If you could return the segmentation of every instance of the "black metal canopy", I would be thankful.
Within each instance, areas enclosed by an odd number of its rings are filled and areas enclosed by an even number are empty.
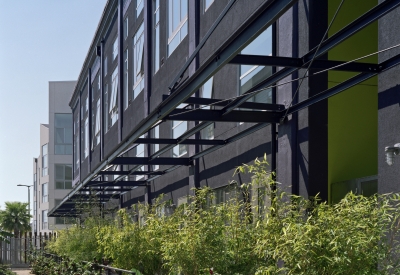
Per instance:
[[[336,46],[394,9],[400,6],[400,0],[386,0],[369,11],[323,42],[319,48],[313,49],[300,58],[293,58],[274,56],[259,56],[238,54],[264,30],[271,25],[297,1],[293,0],[272,0],[262,6],[259,12],[253,15],[233,34],[232,38],[218,48],[213,56],[209,57],[194,74],[182,83],[179,83],[179,75],[170,87],[170,95],[163,95],[163,100],[157,108],[132,130],[130,134],[111,155],[100,164],[98,168],[85,179],[78,183],[66,198],[60,204],[50,211],[49,216],[68,215],[79,214],[74,207],[75,202],[84,200],[96,196],[100,204],[110,199],[117,198],[123,193],[140,186],[146,186],[152,181],[182,166],[191,166],[193,161],[257,131],[271,124],[279,123],[282,118],[346,90],[380,73],[400,64],[400,55],[395,56],[388,60],[379,64],[325,60],[317,59]],[[283,105],[277,104],[248,102],[249,99],[266,87],[271,86],[300,69],[308,67],[312,60],[311,69],[330,69],[355,72],[360,73],[334,87],[287,108]],[[211,99],[192,97],[195,92],[212,76],[227,64],[240,64],[284,67],[259,83],[245,93],[243,97],[232,99]],[[190,138],[195,134],[214,122],[248,122],[256,124],[247,129],[224,140],[207,140]],[[158,124],[169,120],[182,121],[192,121],[200,122],[176,139],[166,139],[142,138],[141,136]],[[178,144],[208,145],[211,146],[187,158],[174,158],[160,157]],[[148,157],[126,157],[122,156],[132,144],[167,144],[162,148]],[[162,171],[141,171],[140,166],[165,165],[170,166]],[[114,171],[111,167],[115,165],[134,165],[135,167],[127,171]],[[128,176],[141,176],[145,176],[143,180],[137,181],[122,180]],[[201,41],[189,60],[193,59],[205,42]],[[199,106],[212,104],[215,109],[198,109]],[[182,103],[189,104],[189,108],[181,109],[177,107]],[[114,180],[104,180],[106,175]],[[232,6],[232,0],[227,7]],[[207,34],[204,39],[208,38]]]

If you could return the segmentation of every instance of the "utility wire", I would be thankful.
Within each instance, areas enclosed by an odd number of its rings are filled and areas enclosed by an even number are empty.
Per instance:
[[[292,106],[293,101],[297,94],[303,82],[304,78],[308,73],[311,66],[323,42],[335,20],[345,0],[342,0],[337,9],[328,27],[319,44],[303,76],[301,79],[300,83],[297,88],[294,95],[293,96],[289,105],[286,110],[285,114],[284,115],[281,119],[281,123],[284,121],[287,116],[289,108]]]
[[[285,82],[275,85],[268,86],[252,92],[225,99],[196,108],[181,112],[178,114],[170,115],[170,118],[171,117],[191,112],[198,110],[203,109],[228,101],[234,100],[246,96],[259,93],[260,92],[273,88],[281,86],[310,77],[311,76],[320,74],[324,72],[339,68],[346,65],[375,55],[400,47],[400,44],[398,44],[388,48],[369,54],[349,61],[317,72],[311,75],[307,75]]]

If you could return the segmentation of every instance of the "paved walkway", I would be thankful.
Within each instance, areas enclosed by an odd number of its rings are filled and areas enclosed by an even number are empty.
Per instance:
[[[30,273],[30,269],[12,269],[12,271],[16,273],[18,275],[31,275]]]

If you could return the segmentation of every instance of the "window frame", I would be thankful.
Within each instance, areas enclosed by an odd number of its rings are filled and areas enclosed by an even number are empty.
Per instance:
[[[144,79],[145,75],[144,68],[144,22],[143,20],[139,27],[135,33],[133,40],[133,88],[131,97],[131,101],[134,101],[137,96],[144,90]],[[137,61],[140,60],[140,62]]]
[[[73,142],[73,131],[72,127],[73,123],[73,118],[71,113],[55,113],[54,116],[54,154],[56,155],[72,155],[72,149],[73,150],[72,146]],[[60,115],[67,116],[68,116],[70,120],[69,127],[57,127],[57,116],[62,116]],[[62,129],[63,135],[63,142],[59,143],[56,141],[58,140],[57,136],[58,132],[61,128]],[[57,151],[56,146],[63,146],[63,153],[57,153],[60,151]],[[66,142],[68,141],[68,130],[66,129],[70,129],[71,138],[71,142],[70,143]],[[66,148],[70,148],[71,152],[70,154],[68,154],[68,149]]]
[[[178,158],[183,156],[188,153],[188,150],[187,145],[179,144],[175,146],[174,146],[172,150],[172,155],[174,158]],[[172,138],[174,139],[179,138],[175,136],[174,131],[176,129],[184,123],[186,123],[186,130],[182,133],[185,133],[188,129],[188,122],[186,121],[172,121]],[[182,147],[184,147],[184,153],[179,153]],[[178,154],[174,154],[177,149],[178,152]],[[176,123],[175,125],[173,124]]]
[[[42,203],[47,203],[48,201],[48,182],[44,183],[42,185]]]
[[[42,177],[48,175],[48,143],[47,143],[43,145],[42,146]],[[46,148],[46,152],[44,155],[44,148]]]
[[[108,107],[109,107],[108,114],[110,118],[110,122],[111,122],[109,127],[112,127],[118,119],[118,84],[119,80],[118,75],[118,66],[116,66],[112,74],[112,89],[110,97],[110,103]]]
[[[168,8],[167,10],[168,14],[167,19],[168,17],[167,39],[167,43],[168,49],[167,51],[168,57],[172,54],[186,36],[187,36],[188,32],[188,0],[180,0],[179,3],[179,18],[180,20],[177,26],[176,26],[174,30],[172,25],[174,20],[173,18],[174,16],[174,7],[173,2],[175,0],[168,0]],[[186,14],[182,19],[181,17],[182,1],[186,1]],[[172,48],[170,48],[170,46],[178,34],[180,35],[178,43]],[[186,24],[186,31],[182,36],[181,33],[182,29]]]
[[[72,189],[72,166],[68,164],[55,164],[54,167],[54,189],[57,190],[68,190]],[[59,177],[58,179],[57,177],[57,166],[62,166],[63,168],[63,178]],[[67,180],[66,177],[66,167],[70,167],[71,171],[71,180]],[[57,185],[58,182],[62,182],[63,186],[63,188],[59,188]],[[69,181],[70,185],[70,188],[67,188],[66,185]]]

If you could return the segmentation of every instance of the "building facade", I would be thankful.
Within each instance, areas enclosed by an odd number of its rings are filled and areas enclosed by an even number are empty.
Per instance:
[[[184,202],[194,187],[208,186],[215,189],[221,201],[229,197],[229,181],[234,180],[239,184],[250,181],[250,175],[232,175],[235,167],[266,155],[278,181],[292,193],[308,197],[319,195],[322,199],[333,203],[339,200],[349,191],[369,195],[379,192],[399,191],[397,180],[400,170],[386,164],[384,148],[400,141],[398,92],[399,49],[395,47],[400,39],[394,33],[400,26],[398,18],[400,1],[357,0],[341,4],[340,0],[252,0],[203,0],[109,0],[106,5],[70,100],[73,117],[73,189],[58,206],[50,211],[51,216],[76,215],[75,201],[88,199],[88,194],[95,195],[103,203],[111,199],[117,201],[120,207],[130,207],[138,202],[150,202],[162,193],[176,205]]]
[[[63,217],[48,217],[48,211],[60,203],[63,198],[71,191],[72,187],[72,117],[71,110],[68,105],[68,101],[76,83],[75,81],[53,81],[49,83],[49,124],[40,124],[40,153],[39,157],[33,159],[33,177],[34,181],[33,196],[33,231],[39,233],[49,233],[56,229],[64,228],[69,221]]]

